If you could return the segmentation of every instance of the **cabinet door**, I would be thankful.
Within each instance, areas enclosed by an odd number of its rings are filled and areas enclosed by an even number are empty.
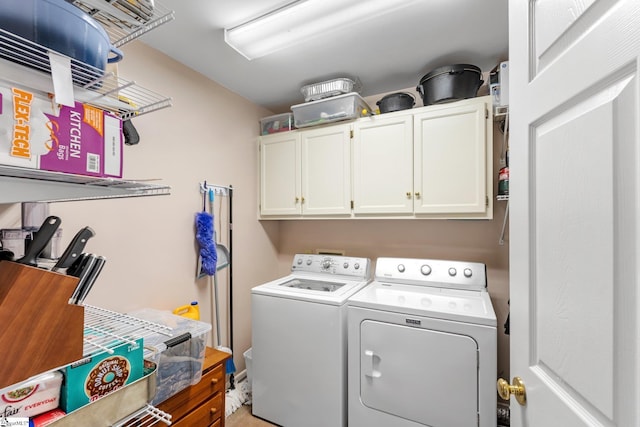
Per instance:
[[[350,214],[351,191],[350,142],[351,124],[326,127],[299,132],[301,145],[302,199],[302,215]]]
[[[353,148],[353,188],[354,214],[373,214],[404,213],[411,214],[413,210],[413,121],[411,113],[389,117],[381,116],[362,119],[356,122],[354,129]]]
[[[480,214],[486,217],[488,205],[487,168],[487,124],[489,119],[485,102],[486,97],[467,100],[442,106],[414,116],[414,211],[418,214]]]
[[[301,214],[300,185],[300,145],[298,132],[283,132],[283,133],[261,137],[260,142],[260,215],[297,215]]]

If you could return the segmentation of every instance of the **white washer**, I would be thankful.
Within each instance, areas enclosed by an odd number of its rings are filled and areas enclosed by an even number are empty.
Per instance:
[[[497,344],[496,318],[486,287],[486,268],[484,264],[453,261],[392,258],[380,258],[376,260],[375,280],[348,300],[348,415],[349,427],[472,427],[496,427],[496,382]]]
[[[347,425],[347,394],[346,390],[347,366],[347,299],[371,281],[370,259],[352,257],[296,254],[294,258],[290,275],[256,287],[252,289],[252,409],[253,415],[285,427],[338,427]]]

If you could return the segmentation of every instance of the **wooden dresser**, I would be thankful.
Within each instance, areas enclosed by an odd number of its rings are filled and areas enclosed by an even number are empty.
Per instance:
[[[230,354],[207,347],[203,364],[203,373],[200,382],[183,390],[156,406],[160,409],[172,415],[172,427],[224,427],[225,423],[225,361],[229,358]]]

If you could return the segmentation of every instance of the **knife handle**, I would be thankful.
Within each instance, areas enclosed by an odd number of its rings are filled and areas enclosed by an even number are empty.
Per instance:
[[[26,249],[24,256],[16,261],[16,262],[27,265],[36,266],[36,262],[37,258],[54,236],[61,223],[61,218],[54,216],[48,216],[35,234],[31,242]]]
[[[85,281],[84,282],[82,287],[76,300],[76,304],[82,305],[85,299],[92,288],[106,261],[105,257],[98,256]]]
[[[69,268],[78,258],[81,254],[87,242],[91,237],[95,236],[95,232],[90,227],[86,226],[76,233],[70,244],[67,247],[54,266],[52,270],[56,271],[62,268]]]
[[[70,303],[76,304],[78,303],[78,299],[89,276],[96,263],[97,256],[93,254],[88,254],[84,253],[79,261],[80,261],[77,268],[74,272],[74,276],[78,277],[78,283],[70,299]]]

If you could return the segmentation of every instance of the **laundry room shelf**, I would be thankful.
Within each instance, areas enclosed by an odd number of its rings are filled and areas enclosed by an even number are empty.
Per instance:
[[[164,24],[174,19],[174,12],[166,7],[156,0],[72,0],[71,3],[85,12],[102,24],[107,32],[112,43],[115,47],[119,47]]]
[[[0,193],[0,204],[24,202],[56,202],[121,198],[146,196],[169,195],[171,187],[164,185],[154,184],[149,181],[133,181],[110,178],[99,178],[39,170],[6,165],[0,165],[0,184],[3,189]]]
[[[124,120],[164,108],[172,106],[171,99],[155,92],[137,85],[135,81],[128,81],[110,72],[105,71],[71,58],[71,77],[74,84],[74,99],[79,102],[95,106],[110,111]],[[56,53],[40,45],[0,29],[0,75],[2,80],[9,83],[39,91],[45,95],[56,93],[51,75],[50,55]]]

